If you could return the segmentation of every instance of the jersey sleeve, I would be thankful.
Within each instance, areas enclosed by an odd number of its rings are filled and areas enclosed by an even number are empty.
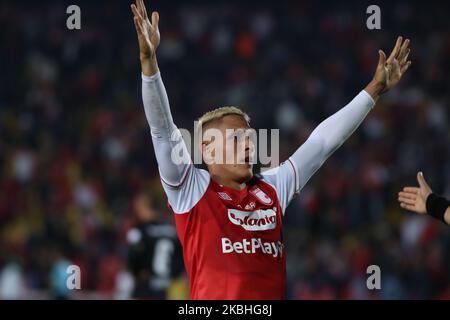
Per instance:
[[[291,201],[300,190],[299,184],[298,167],[295,163],[294,160],[290,158],[279,166],[264,172],[261,175],[264,181],[270,184],[276,191],[280,205],[282,209],[283,214]]]
[[[287,161],[276,168],[266,171],[263,175],[264,179],[275,187],[283,212],[296,194],[304,187],[311,177],[335,151],[342,145],[361,123],[376,103],[369,94],[363,90],[349,103],[337,112],[320,123],[310,136],[305,143],[301,145]]]
[[[184,179],[179,186],[173,186],[169,185],[163,181],[163,187],[168,198],[168,202],[172,210],[176,214],[184,214],[189,213],[194,206],[198,203],[205,193],[209,185],[210,179],[209,173],[205,170],[196,168],[192,165],[188,170]]]
[[[174,123],[172,117],[168,98],[165,87],[162,80],[160,72],[152,76],[148,76],[142,75],[142,96],[146,118],[149,125],[161,180],[170,205],[172,209],[176,213],[186,213],[197,203],[206,191],[209,183],[209,175],[205,170],[197,169],[193,164],[188,150],[180,132]]]

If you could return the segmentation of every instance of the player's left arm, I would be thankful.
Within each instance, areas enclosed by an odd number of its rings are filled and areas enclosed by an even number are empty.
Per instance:
[[[403,41],[403,37],[398,37],[396,44],[388,59],[382,50],[379,50],[379,59],[375,74],[371,82],[349,103],[344,107],[321,123],[312,133],[306,142],[292,155],[291,159],[296,165],[298,170],[300,189],[304,186],[317,169],[327,160],[332,153],[342,145],[359,126],[374,106],[380,95],[392,89],[399,81],[409,67],[411,63],[408,58],[410,52],[408,39]]]
[[[392,89],[399,81],[411,64],[408,60],[409,52],[409,40],[398,37],[396,44],[388,59],[383,51],[379,49],[379,59],[375,74],[371,82],[349,103],[337,112],[326,119],[318,125],[304,144],[300,146],[286,162],[277,168],[264,174],[276,188],[284,210],[293,196],[301,190],[311,177],[322,165],[350,136],[358,127],[374,106],[380,95]]]

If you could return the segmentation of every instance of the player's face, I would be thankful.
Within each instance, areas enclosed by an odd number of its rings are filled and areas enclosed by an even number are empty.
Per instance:
[[[206,142],[204,150],[204,154],[209,153],[214,159],[211,164],[207,162],[209,168],[213,170],[215,174],[221,175],[224,178],[232,180],[241,183],[248,181],[253,176],[253,166],[252,161],[253,157],[254,147],[251,136],[251,128],[242,116],[235,115],[227,115],[210,127],[220,131],[220,140],[216,140],[223,143],[211,143],[212,139],[208,138],[208,134],[203,134]]]

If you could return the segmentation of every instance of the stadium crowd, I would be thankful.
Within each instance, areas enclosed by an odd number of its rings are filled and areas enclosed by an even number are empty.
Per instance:
[[[450,196],[450,131],[448,125],[450,97],[450,27],[444,2],[416,3],[412,2],[382,3],[382,30],[366,29],[366,5],[361,2],[322,2],[310,1],[245,4],[234,2],[201,3],[191,4],[155,0],[147,5],[160,11],[161,46],[159,50],[159,61],[176,124],[192,132],[195,119],[210,108],[225,105],[238,105],[249,113],[256,128],[280,128],[280,159],[284,159],[300,145],[319,122],[342,107],[370,81],[377,63],[379,47],[388,52],[397,35],[404,35],[412,40],[411,68],[399,88],[383,97],[359,129],[321,168],[287,210],[284,223],[289,299],[450,299],[450,229],[436,220],[407,213],[398,206],[397,193],[403,185],[414,184],[416,172],[421,169],[436,192]],[[132,199],[140,190],[149,190],[155,199],[155,205],[169,224],[173,221],[167,211],[142,104],[138,48],[128,2],[78,1],[82,11],[82,30],[67,30],[64,3],[59,1],[3,1],[0,8],[0,298],[71,297],[60,281],[68,264],[77,264],[82,270],[82,289],[75,297],[129,298],[126,235],[134,222]],[[366,267],[377,264],[381,270],[381,290],[368,290]],[[177,283],[168,298],[187,297],[186,286]]]

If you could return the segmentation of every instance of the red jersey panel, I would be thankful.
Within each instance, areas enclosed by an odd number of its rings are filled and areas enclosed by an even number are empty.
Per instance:
[[[255,176],[246,186],[243,190],[239,191],[219,185],[211,179],[205,193],[189,212],[175,214],[175,218],[178,235],[183,246],[185,266],[190,280],[190,299],[284,299],[286,288],[286,270],[282,234],[282,222],[283,212],[276,191],[272,185]]]

